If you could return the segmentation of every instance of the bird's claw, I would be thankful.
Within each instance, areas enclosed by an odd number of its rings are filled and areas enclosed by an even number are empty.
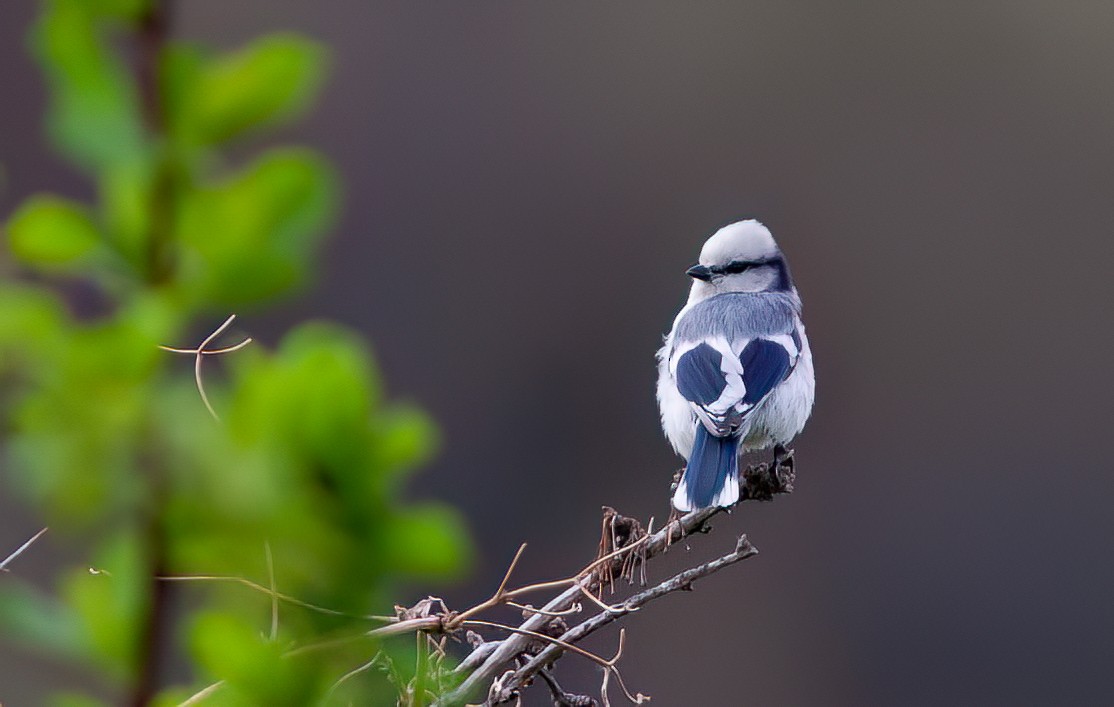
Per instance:
[[[778,487],[782,487],[791,482],[795,473],[794,450],[788,449],[781,445],[775,445],[774,452],[774,458],[769,470],[771,478]]]

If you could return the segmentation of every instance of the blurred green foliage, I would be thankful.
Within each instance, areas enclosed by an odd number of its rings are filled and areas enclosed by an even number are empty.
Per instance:
[[[442,505],[401,503],[402,482],[433,452],[437,432],[421,410],[388,401],[366,344],[356,334],[326,323],[302,324],[271,351],[258,343],[223,358],[223,374],[210,356],[207,389],[224,422],[213,421],[197,395],[188,362],[156,347],[195,340],[235,308],[259,309],[304,283],[315,248],[336,212],[338,181],[326,159],[302,147],[272,148],[238,166],[220,152],[229,143],[283,124],[307,109],[323,79],[326,51],[314,42],[288,33],[264,37],[224,56],[160,37],[158,8],[146,0],[49,0],[32,32],[32,46],[51,88],[48,131],[56,147],[95,182],[98,202],[89,206],[51,195],[32,196],[7,220],[8,271],[21,273],[0,284],[0,390],[5,480],[42,511],[56,538],[71,538],[88,560],[59,574],[56,593],[37,593],[12,575],[0,577],[0,631],[90,667],[114,701],[176,703],[216,680],[225,682],[206,704],[304,705],[324,702],[340,676],[373,657],[379,648],[360,638],[289,656],[290,648],[360,635],[375,624],[358,617],[384,613],[393,583],[451,576],[468,563],[469,547],[457,516]],[[275,587],[284,594],[340,613],[328,614],[282,603],[275,635],[271,635],[271,599],[234,581],[158,582],[157,575],[237,577],[268,585],[272,551]],[[340,704],[385,704],[394,693],[378,670],[348,680],[328,698]],[[164,675],[167,656],[180,650],[191,658],[196,680],[156,696],[145,684]],[[74,314],[75,290],[102,302],[95,317]],[[101,704],[89,696],[65,695],[58,704]]]

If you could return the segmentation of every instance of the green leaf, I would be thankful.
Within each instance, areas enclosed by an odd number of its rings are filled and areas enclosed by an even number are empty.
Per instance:
[[[200,94],[200,76],[206,61],[206,54],[201,47],[186,42],[177,41],[166,44],[159,67],[159,83],[167,120],[167,131],[174,148],[184,155],[196,150],[203,141],[199,133],[197,110],[197,101]]]
[[[102,36],[106,28],[99,19],[96,6],[81,0],[53,0],[32,33],[32,45],[36,56],[44,68],[51,91],[51,101],[47,119],[49,134],[61,151],[84,169],[97,171],[117,161],[130,161],[146,149],[145,136],[139,101],[132,81],[123,63],[112,54]]]
[[[243,617],[225,613],[207,612],[199,616],[193,627],[190,641],[193,654],[201,667],[212,677],[226,682],[218,696],[223,704],[230,704],[303,705],[313,703],[312,660],[288,660],[283,658],[284,646],[261,637],[261,626],[251,624]]]
[[[471,549],[467,539],[468,535],[457,513],[446,506],[430,503],[410,507],[395,516],[386,527],[384,549],[389,562],[401,573],[416,577],[428,577],[443,578],[454,576],[471,562]]]
[[[31,198],[15,213],[7,227],[10,248],[15,256],[27,265],[45,267],[63,266],[73,264],[93,252],[100,245],[101,237],[89,214],[79,205],[54,196],[40,195]]]
[[[179,235],[186,249],[183,266],[184,291],[211,305],[240,306],[275,296],[300,283],[306,276],[307,262],[314,246],[335,212],[336,179],[330,166],[318,154],[302,149],[280,149],[269,152],[241,173],[219,185],[191,192],[185,198],[178,226]]]
[[[321,82],[325,61],[325,50],[321,45],[293,34],[277,34],[255,40],[242,50],[212,60],[200,71],[192,104],[193,130],[203,144],[211,144],[234,138],[254,128],[278,123],[297,115],[312,101]]]
[[[101,204],[100,214],[107,236],[117,251],[139,271],[147,267],[147,244],[150,233],[150,207],[153,201],[154,168],[146,159],[132,162],[119,162],[103,170],[98,181]]]
[[[22,584],[7,580],[0,584],[0,631],[6,638],[31,644],[51,653],[75,657],[79,654],[78,647],[81,634],[74,614],[65,605]]]
[[[46,354],[53,350],[57,352],[60,329],[64,320],[63,306],[56,295],[50,291],[20,284],[0,283],[0,370],[8,374],[7,364],[13,361],[32,363],[37,359],[49,361]],[[12,359],[5,358],[10,352]]]
[[[128,679],[137,667],[140,656],[145,613],[151,598],[149,594],[150,574],[144,560],[144,552],[138,533],[125,531],[106,541],[95,556],[92,570],[75,568],[63,583],[63,594],[80,617],[87,638],[90,653],[108,674],[119,679]]]
[[[393,406],[377,417],[374,432],[374,454],[377,461],[383,466],[392,470],[404,470],[427,461],[436,453],[440,440],[437,426],[425,412],[413,405],[401,404]]]
[[[310,323],[298,327],[283,340],[278,356],[286,372],[284,408],[290,413],[287,434],[316,459],[344,459],[343,450],[357,445],[361,432],[366,428],[372,399],[371,391],[377,388],[369,363],[369,353],[358,337],[340,327],[319,323]]]

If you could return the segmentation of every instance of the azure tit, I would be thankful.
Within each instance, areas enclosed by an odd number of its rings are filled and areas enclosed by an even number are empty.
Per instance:
[[[688,300],[676,317],[659,355],[657,394],[664,432],[676,452],[688,461],[671,503],[680,511],[731,506],[739,500],[739,457],[745,452],[775,447],[775,464],[786,458],[785,445],[803,429],[814,401],[814,373],[810,349],[801,318],[801,302],[783,255],[768,229],[756,220],[744,220],[721,228],[704,243],[698,262],[686,272],[693,280]]]

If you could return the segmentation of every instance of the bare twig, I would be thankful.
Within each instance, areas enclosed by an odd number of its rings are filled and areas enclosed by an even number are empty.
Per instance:
[[[377,653],[371,660],[353,669],[346,673],[340,678],[333,683],[326,695],[326,699],[331,698],[334,692],[346,681],[378,665],[383,653]]]
[[[474,646],[472,651],[457,667],[455,672],[466,674],[483,664],[498,647],[502,641],[482,641],[480,642]]]
[[[466,625],[475,626],[480,626],[504,630],[512,633],[530,637],[541,641],[555,644],[564,650],[574,652],[596,663],[602,667],[607,667],[610,663],[605,659],[585,649],[546,634],[495,622],[479,620],[469,620]]]
[[[212,417],[219,422],[220,418],[210,402],[204,387],[201,371],[203,356],[225,354],[239,350],[252,342],[253,338],[249,337],[235,345],[218,349],[207,349],[208,345],[229,327],[237,316],[233,313],[215,330],[206,337],[199,346],[193,349],[178,348],[166,346],[158,346],[162,350],[174,353],[190,354],[195,356],[194,370],[195,376],[195,383],[202,400]]]
[[[756,555],[757,551],[744,534],[738,539],[735,550],[717,559],[679,573],[653,587],[638,593],[628,599],[623,606],[631,609],[638,608],[669,593],[689,589],[694,581],[740,561]],[[622,615],[607,611],[603,611],[564,633],[557,642],[547,647],[516,672],[514,676],[504,681],[505,696],[525,683],[542,668],[558,659],[562,652],[563,644],[574,644]]]
[[[540,608],[543,612],[528,617],[518,628],[541,633],[553,619],[549,614],[564,612],[585,594],[593,595],[617,574],[631,576],[631,558],[637,553],[635,564],[644,566],[647,561],[667,551],[672,544],[696,533],[707,532],[709,519],[726,509],[709,508],[691,512],[671,520],[660,530],[639,536],[634,523],[625,523],[622,530],[605,521],[602,536],[608,540],[600,548],[601,556],[570,580],[562,580],[505,592],[509,598],[527,589],[566,587],[563,591]],[[504,673],[504,667],[528,649],[531,637],[514,633],[505,639],[483,661],[465,660],[454,671],[465,678],[456,689],[442,697],[436,707],[456,707],[483,693],[483,688]],[[752,555],[755,551],[747,544],[729,555],[687,571],[667,581],[632,597],[621,605],[610,607],[573,629],[584,633],[564,634],[561,639],[573,644],[589,633],[659,596],[658,592],[675,591],[668,582],[675,581],[688,585],[697,578]],[[747,487],[762,488],[761,495],[744,494],[744,498],[770,499],[774,494],[791,492],[795,474],[791,465],[775,467],[761,463],[744,472]],[[499,682],[504,687],[518,682],[518,670],[509,672]],[[551,644],[541,652],[554,661],[563,651]],[[533,659],[528,663],[531,674],[536,673],[540,660]],[[605,518],[615,512],[605,512]]]
[[[554,707],[597,707],[598,703],[592,698],[585,695],[578,695],[566,692],[560,685],[548,670],[543,670],[538,673],[546,683],[550,690],[553,700]]]
[[[451,629],[461,625],[470,617],[500,604],[512,595],[506,591],[506,587],[513,572],[526,548],[526,544],[522,543],[518,549],[506,571],[500,585],[492,596],[488,600],[461,613],[454,617],[447,626]]]
[[[605,611],[616,613],[626,613],[626,609],[619,605],[609,605],[604,602],[593,594],[582,587],[582,590],[587,598],[589,598],[592,602]]]
[[[667,594],[691,588],[693,582],[758,553],[744,535],[739,537],[733,552],[678,573],[615,604],[604,603],[599,596],[620,577],[633,581],[639,568],[645,577],[645,563],[685,537],[709,531],[708,520],[724,509],[704,509],[671,519],[663,529],[654,532],[652,519],[645,531],[637,520],[621,516],[609,507],[605,512],[598,557],[568,578],[507,589],[526,547],[520,545],[495,591],[484,601],[461,612],[453,612],[437,597],[426,597],[410,608],[396,607],[396,617],[359,617],[384,621],[388,624],[358,634],[295,647],[282,654],[289,658],[369,638],[380,639],[413,633],[418,646],[414,678],[404,682],[385,654],[379,654],[339,677],[329,694],[345,682],[377,665],[385,666],[399,690],[400,704],[457,707],[486,692],[485,705],[521,703],[521,691],[539,675],[550,686],[556,705],[610,705],[608,692],[612,677],[628,700],[639,705],[650,697],[629,691],[617,666],[625,644],[625,630],[620,629],[618,650],[610,660],[577,645],[592,633]],[[550,671],[554,662],[568,652],[587,659],[603,668],[599,703],[593,698],[563,692]],[[746,497],[764,500],[792,489],[792,467],[770,470],[766,464],[747,469],[747,484],[762,489],[760,494]],[[341,614],[279,594],[274,588],[273,570],[269,570],[270,588],[237,577],[197,576],[163,578],[169,580],[235,581],[272,597],[272,628],[276,601],[282,600],[325,613]],[[460,640],[462,635],[473,649],[451,673],[443,667],[448,639]],[[516,626],[478,618],[479,614],[504,604],[522,610],[523,621]],[[560,593],[539,608],[513,601],[522,594],[560,589]],[[564,618],[582,611],[584,596],[601,610],[570,629]],[[498,641],[488,641],[468,628],[501,630],[511,634]],[[191,698],[190,704],[220,686],[214,684]],[[450,678],[461,681],[455,689],[446,691],[445,681]]]
[[[620,630],[619,645],[615,655],[610,659],[606,659],[565,640],[540,633],[493,622],[469,620],[468,625],[492,627],[531,637],[550,644],[549,648],[556,649],[558,657],[562,651],[570,651],[588,659],[604,668],[604,677],[601,689],[602,700],[607,704],[607,694],[608,676],[614,674],[623,692],[631,702],[639,705],[650,698],[642,694],[632,695],[626,686],[616,665],[623,652],[625,637],[625,629]],[[500,681],[500,687],[489,693],[489,701],[493,704],[500,704],[508,701],[516,696],[518,689],[527,681],[519,678],[520,670],[504,675]]]
[[[536,608],[529,604],[525,605],[512,601],[507,601],[506,605],[511,607],[520,609],[523,613],[524,617],[534,614],[542,614],[553,617],[566,616],[579,613],[583,610],[582,604],[575,604],[568,609],[560,612],[550,612]]]
[[[0,571],[6,571],[9,564],[18,557],[43,535],[47,532],[48,528],[44,527],[9,555],[2,561],[0,561]]]
[[[609,676],[614,675],[625,697],[634,704],[641,704],[650,701],[650,697],[641,693],[632,695],[624,682],[621,674],[616,667],[617,662],[622,656],[625,640],[625,629],[620,629],[619,638],[619,644],[615,655],[608,661],[609,669],[604,671],[601,686],[601,700],[604,707],[610,707],[608,691]]]
[[[467,675],[459,686],[436,703],[440,707],[448,707],[463,704],[476,695],[481,694],[484,687],[501,674],[503,666],[525,651],[531,639],[528,635],[516,634],[505,638],[485,661],[475,668],[466,662],[457,667],[456,673]],[[644,548],[646,559],[657,555],[664,551],[669,543],[674,542],[704,527],[708,520],[723,509],[710,508],[692,512],[668,524],[661,530],[638,541],[638,547]],[[590,572],[597,566],[623,553],[624,549],[619,549],[589,564],[584,573],[574,580],[548,583],[549,587],[566,586],[565,590],[541,607],[545,612],[554,613],[567,610],[587,592],[591,593],[600,586],[600,573]],[[540,632],[552,618],[540,613],[525,620],[519,628],[525,631]],[[462,670],[467,664],[470,672]]]
[[[279,601],[276,586],[273,558],[269,541],[264,543],[265,556],[268,574],[269,586],[271,597],[271,624],[269,640],[273,642],[277,639],[279,618],[278,611],[278,605]]]
[[[435,615],[431,616],[404,620],[368,631],[363,635],[368,637],[379,638],[410,633],[418,631],[433,631],[440,632],[444,630],[445,618],[441,616]]]
[[[238,584],[267,595],[278,601],[284,602],[323,614],[342,617],[362,619],[370,621],[393,622],[398,621],[394,617],[374,615],[356,615],[316,605],[279,592],[242,577],[221,575],[162,575],[155,579],[165,582],[233,583]],[[110,575],[107,570],[90,568],[90,573]]]
[[[193,705],[199,704],[207,698],[216,692],[224,685],[224,681],[219,681],[209,685],[188,698],[177,706],[180,707],[189,707]]]

